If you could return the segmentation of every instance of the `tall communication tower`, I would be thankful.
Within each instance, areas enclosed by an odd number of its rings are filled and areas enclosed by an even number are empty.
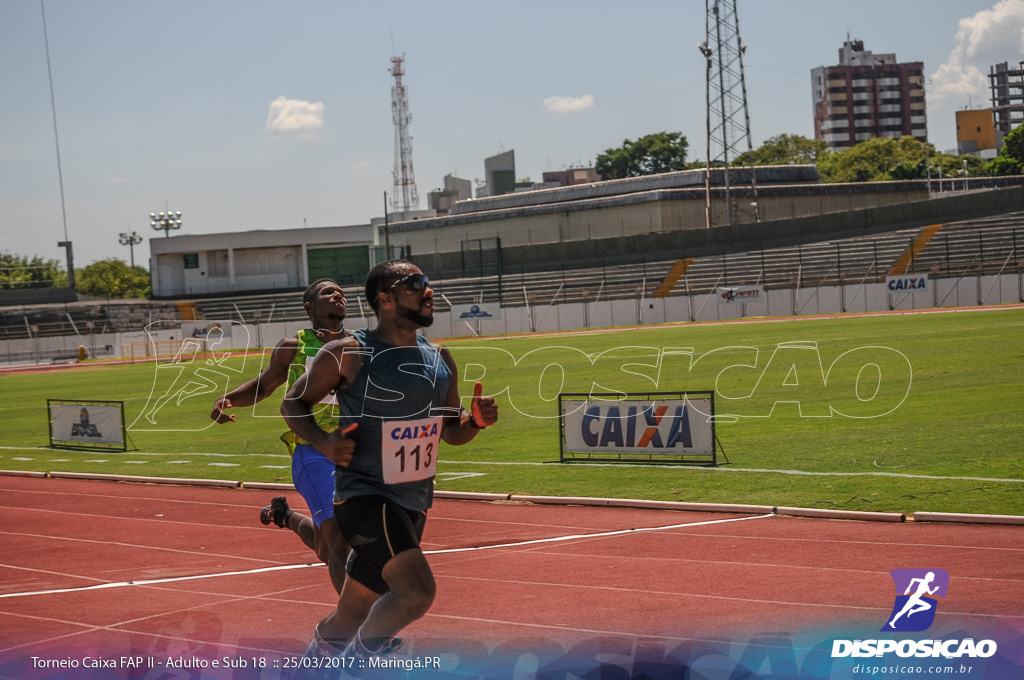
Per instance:
[[[706,60],[707,157],[706,200],[707,228],[722,221],[712,214],[710,174],[712,166],[723,168],[723,185],[725,197],[725,224],[732,225],[737,219],[737,210],[750,211],[756,221],[760,221],[747,100],[743,62],[746,46],[740,38],[736,0],[706,0],[706,40],[698,46]],[[748,152],[750,163],[749,172],[730,166],[743,152]]]
[[[404,214],[418,208],[418,195],[414,175],[412,155],[412,140],[408,130],[411,120],[406,89],[402,81],[404,73],[404,55],[391,57],[392,66],[389,70],[396,82],[392,88],[392,107],[395,130],[394,165],[394,187],[391,203],[393,212]]]

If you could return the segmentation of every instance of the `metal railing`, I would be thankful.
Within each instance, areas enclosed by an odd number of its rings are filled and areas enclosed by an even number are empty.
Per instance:
[[[858,286],[883,280],[903,255],[912,249],[921,229],[908,229],[881,236],[837,240],[798,246],[697,257],[671,292],[671,296],[709,293],[721,286],[762,285],[767,289],[795,288],[799,289],[838,285]],[[642,260],[633,264],[575,269],[568,262],[560,269],[544,272],[510,271],[508,267],[499,275],[432,281],[438,309],[444,311],[452,304],[499,302],[505,306],[542,308],[550,304],[652,297],[677,260]],[[907,271],[939,278],[1020,273],[1024,270],[1024,227],[1018,218],[998,218],[944,227],[921,251],[913,255]],[[204,319],[229,320],[252,324],[305,320],[301,292],[197,300],[196,305]],[[52,310],[49,318],[37,310],[32,319],[21,313],[0,314],[0,340],[102,332],[99,325],[85,315],[61,308]],[[350,320],[372,315],[363,298],[363,286],[345,286]],[[102,330],[139,330],[108,327]]]

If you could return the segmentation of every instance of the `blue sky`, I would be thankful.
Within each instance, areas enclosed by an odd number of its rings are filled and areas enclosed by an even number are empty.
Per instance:
[[[394,130],[391,115],[390,56],[405,53],[415,174],[422,208],[448,172],[470,180],[483,177],[483,158],[514,148],[518,175],[539,181],[543,171],[591,161],[605,149],[654,131],[680,131],[690,140],[690,159],[704,157],[704,62],[695,45],[704,39],[704,2],[690,0],[465,2],[461,0],[367,3],[315,0],[287,3],[252,0],[179,0],[169,3],[128,0],[45,0],[69,238],[73,241],[77,267],[111,255],[128,261],[128,248],[117,244],[118,232],[135,230],[148,240],[136,249],[136,262],[146,263],[149,239],[164,237],[149,228],[148,213],[169,208],[183,212],[183,232],[196,234],[366,223],[383,212],[383,193],[392,189]],[[955,147],[955,109],[987,104],[987,66],[1024,59],[1024,0],[859,0],[739,0],[754,145],[782,132],[812,136],[810,69],[835,63],[847,32],[874,52],[895,52],[900,61],[925,62],[930,140],[941,150]],[[0,0],[0,251],[62,259],[64,232],[40,1]]]

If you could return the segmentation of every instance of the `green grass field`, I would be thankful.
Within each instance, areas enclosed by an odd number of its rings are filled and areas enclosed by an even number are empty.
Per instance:
[[[487,390],[507,389],[499,399],[502,420],[466,447],[443,447],[436,488],[447,490],[761,504],[880,511],[929,511],[1024,514],[1024,309],[712,324],[450,342],[464,379],[477,377],[485,365]],[[0,469],[95,472],[153,476],[215,478],[248,481],[290,481],[289,458],[278,438],[283,430],[277,395],[253,409],[237,409],[237,423],[216,426],[208,418],[215,392],[169,401],[148,420],[143,417],[172,384],[179,368],[138,364],[87,368],[51,373],[4,375],[1,411],[7,435],[0,451]],[[716,431],[730,462],[722,467],[558,464],[557,391],[588,392],[596,385],[598,389],[633,391],[716,389],[716,412],[742,415],[735,423],[719,423]],[[134,450],[124,453],[78,452],[48,449],[46,398],[123,399]],[[259,372],[261,355],[227,359],[222,368],[204,363],[184,367],[189,372],[225,384],[215,371],[228,372],[231,387]],[[692,367],[676,355],[656,364],[660,348],[690,348],[698,360]],[[817,350],[778,349],[781,343],[816,343]],[[171,393],[190,381],[182,376]],[[850,352],[863,347],[890,348]]]

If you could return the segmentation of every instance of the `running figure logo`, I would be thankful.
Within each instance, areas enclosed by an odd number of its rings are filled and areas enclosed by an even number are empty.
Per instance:
[[[897,592],[894,606],[888,621],[881,631],[894,631],[911,632],[924,631],[933,624],[938,601],[932,596],[945,597],[949,582],[949,574],[943,569],[897,569],[890,572]]]

